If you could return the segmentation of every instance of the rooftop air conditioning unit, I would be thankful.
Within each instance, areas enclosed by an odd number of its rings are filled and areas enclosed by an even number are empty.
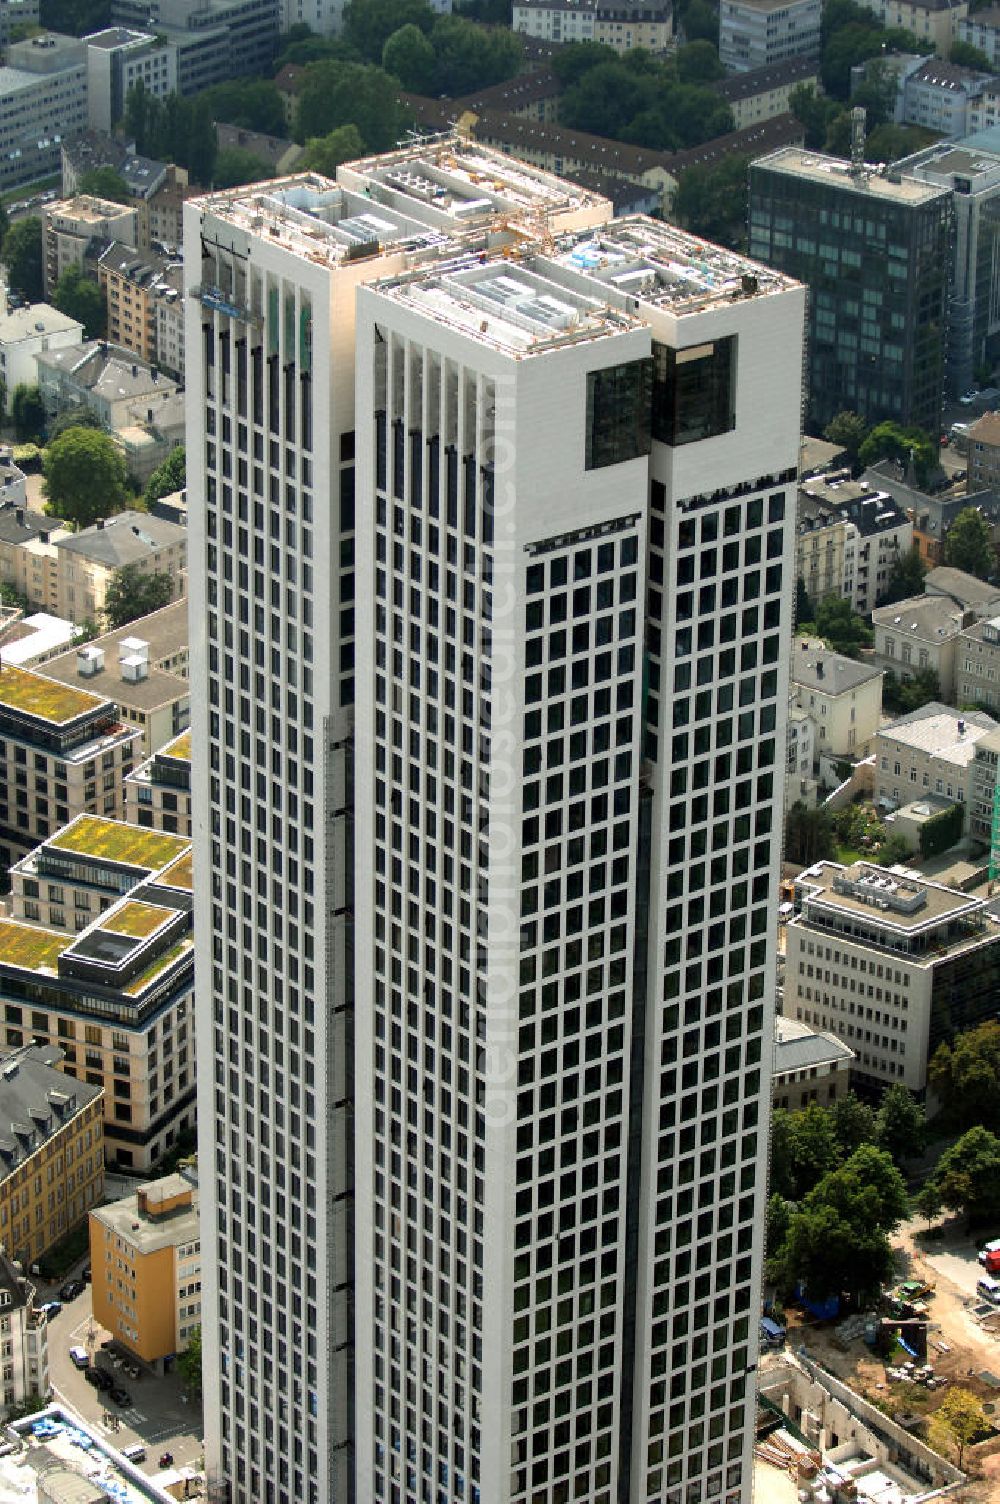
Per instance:
[[[148,663],[149,655],[149,645],[147,641],[132,637],[128,637],[119,641],[119,658],[122,663],[131,658],[138,658]]]
[[[92,644],[87,644],[77,650],[77,662],[78,674],[83,677],[93,677],[104,669],[105,650]]]
[[[121,675],[123,682],[138,683],[148,678],[149,668],[148,658],[134,654],[120,659]]]

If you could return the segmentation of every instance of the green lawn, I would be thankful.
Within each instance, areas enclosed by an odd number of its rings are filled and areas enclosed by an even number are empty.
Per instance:
[[[835,848],[836,853],[835,860],[849,867],[862,860],[875,860],[870,853],[866,853],[848,846],[837,844]]]

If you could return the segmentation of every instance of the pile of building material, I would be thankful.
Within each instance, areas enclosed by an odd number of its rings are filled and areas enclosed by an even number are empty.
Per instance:
[[[931,1390],[942,1387],[948,1382],[946,1378],[936,1375],[931,1364],[917,1365],[911,1362],[886,1368],[886,1379],[891,1383],[910,1383],[923,1386]]]
[[[821,1453],[808,1447],[785,1429],[778,1429],[756,1445],[755,1454],[762,1460],[789,1473],[797,1479],[801,1476],[815,1476],[822,1465]]]

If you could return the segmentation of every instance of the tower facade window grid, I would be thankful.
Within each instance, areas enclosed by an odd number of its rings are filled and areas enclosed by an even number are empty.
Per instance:
[[[784,735],[804,294],[789,280],[641,218],[574,232],[506,262],[473,232],[441,241],[463,147],[344,168],[348,191],[313,178],[191,205],[187,347],[200,351],[190,394],[205,453],[203,505],[195,505],[192,674],[202,662],[207,693],[193,720],[210,752],[194,806],[200,846],[199,962],[211,1003],[199,1017],[201,1133],[216,1172],[204,1198],[208,1391],[220,1397],[208,1466],[234,1499],[336,1498],[349,1488],[379,1500],[613,1500],[624,1483],[648,1501],[737,1500],[749,1481],[760,1247],[752,1233],[765,1194],[768,1081],[760,1061],[774,1006],[767,886],[777,877],[780,825],[771,765]],[[329,247],[369,212],[391,221],[377,250],[349,257]],[[542,174],[498,158],[493,190],[553,192]],[[450,185],[415,201],[435,172]]]

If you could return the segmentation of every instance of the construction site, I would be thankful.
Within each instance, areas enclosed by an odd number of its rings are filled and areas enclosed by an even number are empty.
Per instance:
[[[1000,1415],[1000,1306],[983,1299],[978,1290],[977,1240],[957,1218],[932,1232],[918,1219],[903,1225],[893,1238],[899,1284],[884,1295],[880,1309],[824,1321],[795,1306],[786,1310],[784,1348],[761,1354],[755,1504],[792,1504],[795,1499],[823,1504],[903,1504],[946,1496],[964,1504],[995,1504],[1000,1495]],[[988,1434],[963,1449],[951,1443],[930,1420],[947,1395],[956,1388],[969,1393],[981,1404]]]

